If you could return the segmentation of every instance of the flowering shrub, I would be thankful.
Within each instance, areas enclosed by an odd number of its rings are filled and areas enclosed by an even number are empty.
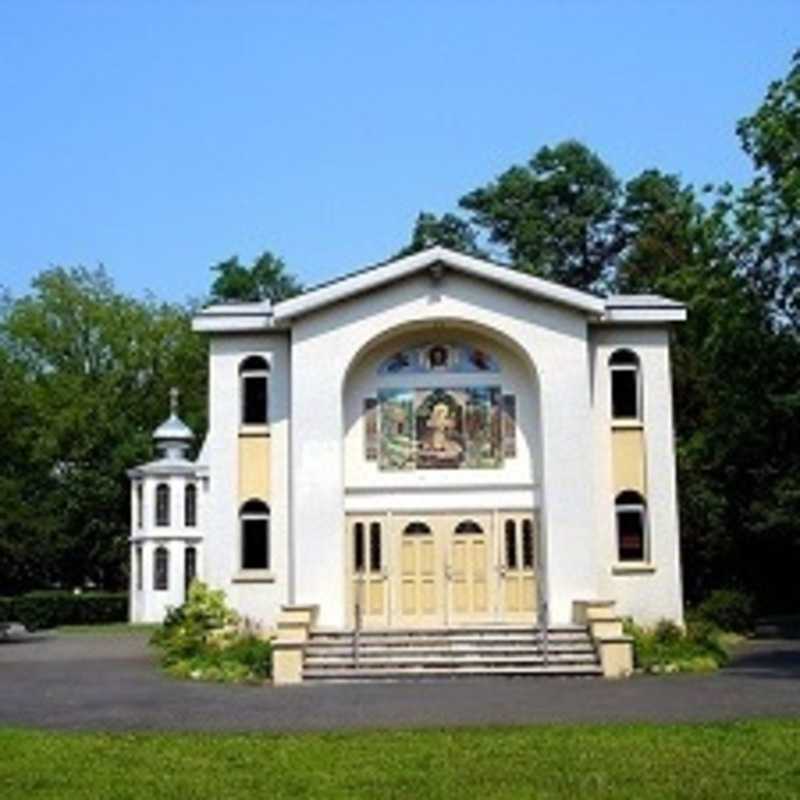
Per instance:
[[[196,580],[190,586],[187,603],[170,611],[163,624],[152,636],[151,643],[161,650],[161,665],[171,674],[177,677],[203,680],[233,682],[261,682],[271,675],[271,645],[242,623],[238,615],[227,606],[223,590],[211,590],[206,584]]]

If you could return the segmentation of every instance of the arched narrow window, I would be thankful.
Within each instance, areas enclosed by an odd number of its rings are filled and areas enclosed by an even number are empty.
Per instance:
[[[164,483],[159,483],[156,488],[155,524],[160,527],[168,527],[170,524],[170,488],[168,484]]]
[[[185,593],[188,597],[189,588],[192,582],[196,578],[197,572],[197,552],[194,546],[185,547],[184,554],[184,587]]]
[[[516,569],[518,565],[516,527],[516,523],[512,518],[505,521],[504,532],[505,556],[505,566],[509,569]]]
[[[636,491],[623,491],[617,496],[615,504],[618,547],[618,557],[620,562],[639,562],[646,561],[648,557],[647,526],[646,521],[646,508],[644,498]]]
[[[137,527],[142,529],[144,522],[143,499],[143,487],[141,482],[138,482],[136,486],[136,497],[137,519]]]
[[[611,382],[611,395],[612,417],[616,420],[641,420],[642,408],[642,399],[640,365],[638,356],[630,350],[622,349],[614,352],[609,359],[609,363]]]
[[[354,569],[355,573],[363,572],[365,568],[365,554],[364,531],[364,525],[360,522],[356,522],[353,527]]]
[[[529,519],[522,520],[522,566],[526,569],[532,569],[534,566],[534,542],[532,521]]]
[[[135,562],[136,584],[136,589],[140,591],[143,589],[143,553],[142,546],[137,546],[135,549]]]
[[[241,397],[241,425],[266,425],[268,421],[268,384],[269,366],[266,360],[259,356],[250,356],[241,363],[239,371],[240,375]]]
[[[380,572],[382,567],[382,548],[381,525],[377,521],[370,524],[370,572]]]
[[[266,570],[270,568],[270,550],[269,533],[270,513],[267,504],[259,500],[249,500],[242,507],[240,512],[241,530],[241,569],[246,570]]]
[[[190,483],[186,485],[184,492],[184,521],[185,527],[196,527],[197,521],[197,489],[195,484]]]
[[[415,521],[410,523],[404,528],[403,535],[426,535],[431,534],[431,529],[425,522]]]
[[[159,591],[164,591],[168,590],[169,578],[169,554],[167,548],[163,546],[158,546],[154,552],[154,571],[153,575],[154,583],[154,590]]]

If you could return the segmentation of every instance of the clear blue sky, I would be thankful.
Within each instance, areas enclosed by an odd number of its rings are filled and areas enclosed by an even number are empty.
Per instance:
[[[748,179],[749,167],[734,135],[735,120],[757,108],[770,80],[787,74],[791,52],[800,45],[799,0],[545,2],[498,0],[222,2],[131,0],[3,0],[0,15],[0,282],[17,293],[26,291],[31,277],[50,264],[105,264],[121,289],[138,294],[148,289],[172,301],[205,294],[211,278],[210,265],[236,252],[246,261],[267,247],[280,255],[309,284],[386,257],[406,242],[418,210],[453,210],[459,197],[545,145],[575,136],[593,147],[623,178],[654,165],[695,182]]]

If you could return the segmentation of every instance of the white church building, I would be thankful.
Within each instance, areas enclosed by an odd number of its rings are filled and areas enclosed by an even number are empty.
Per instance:
[[[131,621],[161,621],[169,607],[183,603],[188,582],[195,576],[225,591],[230,604],[253,623],[271,630],[308,612],[308,624],[324,630],[405,631],[533,626],[543,619],[554,629],[586,621],[598,607],[647,625],[662,619],[683,622],[670,367],[670,327],[686,318],[684,305],[662,297],[633,295],[602,298],[438,247],[347,275],[284,301],[211,305],[195,316],[193,328],[209,340],[209,429],[196,461],[187,458],[193,434],[174,413],[155,433],[159,459],[132,470]]]

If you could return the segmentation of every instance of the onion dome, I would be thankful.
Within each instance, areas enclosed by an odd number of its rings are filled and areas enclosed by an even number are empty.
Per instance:
[[[194,437],[193,431],[178,417],[178,405],[179,391],[174,386],[170,391],[170,416],[156,430],[153,435],[156,447],[163,458],[171,460],[185,460]]]

